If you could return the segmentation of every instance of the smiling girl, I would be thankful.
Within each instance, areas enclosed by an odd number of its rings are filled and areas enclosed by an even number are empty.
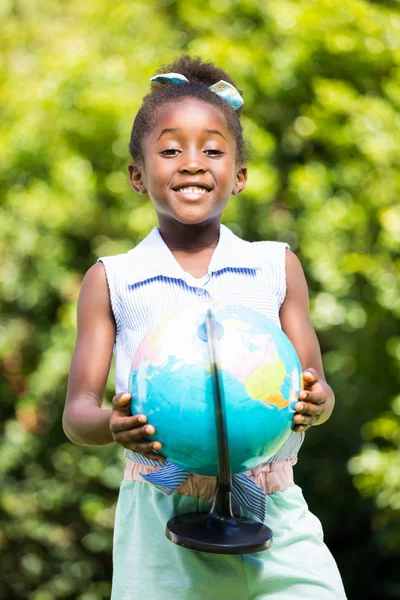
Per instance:
[[[247,180],[242,129],[239,116],[243,100],[231,77],[213,65],[185,56],[160,70],[136,117],[131,134],[129,176],[133,189],[140,194],[147,194],[157,214],[159,226],[127,254],[102,258],[85,274],[78,305],[78,335],[71,366],[63,424],[67,435],[76,444],[99,445],[115,442],[126,449],[127,464],[119,496],[115,522],[112,600],[211,600],[222,598],[231,600],[294,599],[336,600],[346,597],[335,562],[324,543],[320,521],[310,513],[298,486],[293,483],[293,468],[307,428],[326,422],[333,410],[334,394],[325,380],[319,346],[309,315],[307,286],[300,263],[286,244],[275,242],[249,243],[237,237],[220,222],[229,197],[243,191]],[[269,550],[250,555],[212,555],[186,549],[169,542],[164,535],[165,525],[171,517],[184,512],[207,511],[215,486],[215,478],[195,475],[185,478],[171,479],[160,441],[149,441],[148,436],[157,432],[144,415],[130,415],[127,387],[132,358],[146,333],[166,315],[200,300],[215,300],[247,305],[265,314],[285,331],[295,347],[302,364],[305,387],[295,408],[293,432],[286,443],[266,464],[245,473],[267,496],[266,524],[274,531],[274,542]],[[116,358],[116,393],[111,410],[101,408],[113,350]]]

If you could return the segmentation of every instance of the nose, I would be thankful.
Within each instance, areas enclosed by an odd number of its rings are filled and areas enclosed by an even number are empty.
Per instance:
[[[205,167],[202,153],[195,150],[191,150],[186,153],[184,153],[182,157],[183,159],[180,166],[180,172],[185,173],[195,174],[200,172],[204,172],[206,169]]]

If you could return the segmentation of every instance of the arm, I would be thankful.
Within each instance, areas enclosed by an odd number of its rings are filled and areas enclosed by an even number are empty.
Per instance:
[[[78,303],[78,334],[70,369],[67,397],[63,417],[63,427],[68,439],[79,445],[103,445],[115,441],[124,447],[135,451],[155,460],[163,461],[163,456],[153,451],[161,449],[161,443],[147,441],[147,435],[155,433],[154,427],[147,424],[147,418],[142,414],[131,416],[129,404],[131,394],[121,393],[113,397],[113,409],[105,409],[101,407],[110,366],[115,336],[115,325],[104,267],[100,262],[89,270],[84,279]]]
[[[328,420],[334,408],[334,393],[326,381],[323,369],[321,353],[317,337],[310,319],[308,291],[306,280],[299,259],[290,251],[286,251],[286,276],[287,288],[286,297],[280,311],[280,317],[282,328],[293,344],[298,354],[302,366],[305,389],[300,393],[299,401],[295,406],[296,413],[294,417],[295,431],[302,431],[313,425],[321,424]]]
[[[113,439],[110,429],[110,420],[112,409],[101,409],[104,391],[110,366],[115,335],[115,325],[110,303],[109,293],[103,264],[97,263],[87,273],[83,281],[78,304],[78,328],[77,339],[71,363],[66,403],[63,416],[63,428],[69,439],[75,443],[85,445],[101,445],[111,443]]]

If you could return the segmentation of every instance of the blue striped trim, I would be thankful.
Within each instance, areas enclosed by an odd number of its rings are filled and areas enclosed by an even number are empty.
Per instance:
[[[166,461],[166,464],[158,471],[148,474],[141,474],[142,478],[151,483],[157,485],[161,485],[175,490],[185,481],[190,477],[191,473],[172,463]]]
[[[266,504],[267,502],[267,497],[263,490],[248,477],[243,473],[232,475],[232,495],[237,502],[255,516],[263,523],[265,519],[267,510]]]
[[[233,498],[242,506],[263,522],[266,515],[266,494],[248,477],[244,473],[232,475],[232,488],[231,490]],[[167,495],[174,493],[191,475],[191,473],[176,465],[167,461],[163,467],[154,473],[144,474],[140,473],[141,477],[147,482],[153,484],[158,490]],[[144,465],[161,466],[156,461],[146,458],[141,455],[128,450],[125,455],[129,459]]]
[[[125,449],[124,456],[129,460],[133,461],[133,462],[145,465],[150,466],[160,467],[160,462],[158,461],[152,460],[147,458],[140,454],[127,449]]]

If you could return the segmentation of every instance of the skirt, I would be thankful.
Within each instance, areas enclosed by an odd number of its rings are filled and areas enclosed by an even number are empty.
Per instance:
[[[165,526],[171,517],[183,513],[210,510],[210,501],[199,498],[175,493],[169,496],[163,494],[154,487],[144,482],[124,480],[121,485],[116,514],[114,535],[112,600],[330,600],[340,600],[346,598],[340,575],[333,557],[323,541],[321,522],[309,511],[300,488],[294,484],[284,490],[271,493],[267,499],[267,514],[265,522],[273,531],[273,542],[269,549],[258,553],[241,555],[221,555],[204,553],[180,547],[170,542],[165,536]],[[250,516],[246,511],[242,511],[243,516]]]

